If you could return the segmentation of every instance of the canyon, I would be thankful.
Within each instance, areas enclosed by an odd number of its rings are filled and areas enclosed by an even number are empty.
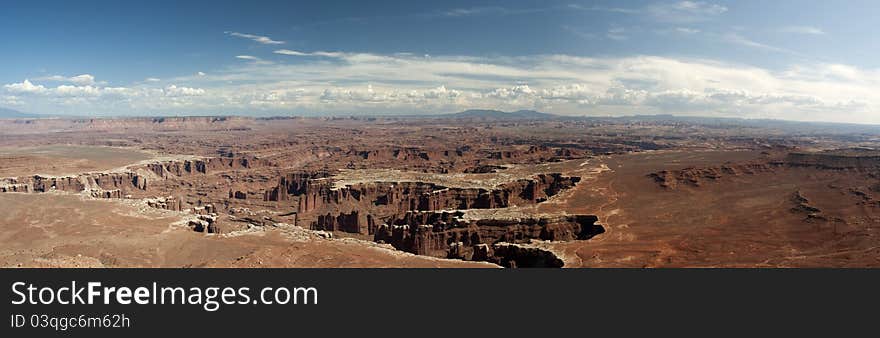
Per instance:
[[[873,266],[880,265],[877,226],[880,222],[880,148],[876,134],[802,130],[799,125],[770,129],[730,120],[724,128],[702,121],[668,118],[557,118],[541,115],[512,118],[468,115],[424,118],[412,117],[189,117],[78,119],[0,119],[0,195],[5,248],[0,251],[0,264],[13,266],[456,267],[650,267]]]

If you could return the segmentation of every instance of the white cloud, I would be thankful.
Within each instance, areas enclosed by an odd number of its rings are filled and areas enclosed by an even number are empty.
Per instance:
[[[670,6],[676,10],[689,12],[694,13],[710,15],[718,15],[723,13],[729,10],[724,6],[715,4],[711,4],[699,1],[681,1]]]
[[[657,20],[663,22],[678,22],[683,23],[705,21],[710,20],[726,12],[728,8],[722,5],[715,4],[699,1],[681,1],[672,3],[661,3],[650,5],[645,8],[645,12]]]
[[[266,36],[255,35],[236,32],[226,32],[227,35],[238,37],[250,39],[256,42],[263,44],[268,44],[272,45],[283,44],[286,42],[274,40]]]
[[[3,95],[5,96],[0,96],[0,104],[8,106],[18,106],[23,104],[23,102],[19,100],[20,99],[16,96],[12,95]]]
[[[249,55],[238,55],[234,57],[241,60],[246,60],[251,62],[255,64],[271,64],[272,62],[265,60],[262,59],[258,57]]]
[[[45,87],[41,85],[35,85],[31,83],[27,78],[23,82],[19,83],[7,84],[3,87],[8,91],[14,93],[41,93],[46,91]]]
[[[735,33],[730,33],[724,36],[724,38],[727,42],[743,46],[769,51],[790,54],[799,54],[791,50],[779,47],[769,45],[752,40],[745,37],[739,34]]]
[[[512,87],[506,88],[496,88],[487,94],[488,97],[491,97],[503,99],[511,99],[530,98],[534,96],[537,92],[527,85],[517,85]]]
[[[35,80],[43,81],[66,82],[72,83],[76,85],[92,85],[96,84],[94,75],[88,74],[82,74],[77,76],[67,77],[60,75],[55,75],[35,78]]]
[[[780,31],[786,33],[804,34],[811,35],[824,35],[826,34],[822,29],[814,27],[808,26],[788,26],[780,28]]]
[[[465,17],[472,16],[495,15],[501,16],[530,14],[555,10],[563,8],[558,6],[527,8],[511,8],[495,6],[488,6],[484,7],[457,8],[441,12],[439,15],[449,17]]]
[[[95,77],[89,74],[81,74],[83,75],[78,75],[70,78],[69,81],[75,84],[80,85],[91,85],[95,83]]]
[[[151,77],[149,78],[147,78],[143,81],[148,82],[160,82],[161,80],[162,79]]]
[[[728,11],[727,6],[701,1],[678,1],[676,2],[659,2],[633,8],[598,6],[575,4],[559,5],[531,8],[511,8],[494,6],[463,8],[457,8],[440,12],[440,16],[453,17],[466,17],[492,15],[501,16],[554,11],[586,11],[605,12],[614,14],[635,15],[644,16],[653,20],[663,22],[684,23],[706,21],[710,20]]]
[[[107,97],[120,99],[121,98],[126,98],[124,99],[135,97],[138,95],[134,89],[125,87],[105,87],[101,89],[101,95]]]
[[[456,111],[474,107],[491,107],[504,110],[537,109],[560,114],[645,114],[660,113],[797,119],[880,123],[880,116],[874,113],[880,106],[880,71],[838,64],[797,64],[778,71],[711,60],[644,56],[617,58],[592,58],[563,55],[543,55],[518,57],[420,56],[409,54],[386,55],[338,52],[333,63],[321,58],[274,64],[240,63],[202,75],[192,75],[166,79],[159,83],[140,82],[128,87],[106,87],[99,84],[82,86],[66,85],[48,88],[28,80],[3,86],[0,95],[15,96],[25,110],[81,113],[187,113],[191,114],[323,112],[330,113],[431,113]]]
[[[205,90],[200,88],[183,87],[179,87],[175,85],[168,85],[164,90],[165,95],[174,97],[181,96],[197,96],[205,94]]]
[[[695,34],[700,33],[700,30],[698,29],[683,27],[677,27],[676,26],[675,31],[679,33],[691,35],[689,34]]]
[[[324,51],[306,52],[302,52],[293,50],[285,49],[275,50],[274,53],[283,55],[294,56],[318,56],[334,58],[339,58],[345,56],[345,54],[340,52],[328,52]]]
[[[439,16],[452,17],[465,17],[494,15],[501,16],[557,11],[584,11],[605,12],[614,14],[635,15],[644,16],[655,21],[666,22],[676,22],[680,23],[708,21],[728,11],[727,7],[722,5],[700,1],[679,1],[675,2],[666,2],[652,3],[644,6],[632,8],[599,6],[576,4],[558,5],[530,8],[511,8],[494,6],[463,8],[456,8],[439,12]]]
[[[90,85],[82,86],[60,85],[53,90],[54,94],[58,96],[83,97],[93,96],[97,96],[101,94],[101,89]]]
[[[198,76],[206,76],[206,73],[202,72],[203,71],[199,71],[195,74]]]
[[[294,56],[307,56],[311,55],[310,53],[306,53],[293,50],[283,49],[279,50],[275,50],[274,53],[278,54]]]
[[[425,91],[422,95],[425,99],[455,98],[461,95],[461,92],[457,90],[453,90],[447,89],[445,85],[440,85],[442,86],[436,88]],[[419,92],[410,92],[415,94],[417,96]]]
[[[458,8],[443,12],[444,15],[453,17],[470,16],[488,14],[504,14],[508,12],[508,10],[504,8],[500,7],[476,7],[472,8]]]
[[[35,78],[35,80],[44,81],[60,81],[58,82],[64,81],[68,81],[68,78],[60,75],[50,75],[52,76],[47,76]]]
[[[313,53],[311,54],[317,56],[322,56],[327,57],[336,58],[344,56],[344,54],[339,52],[338,52],[317,51]]]
[[[597,11],[614,13],[629,14],[638,14],[642,12],[640,9],[625,8],[615,7],[591,6],[587,6],[578,4],[570,4],[566,6],[565,5],[565,9],[581,10],[586,11]]]

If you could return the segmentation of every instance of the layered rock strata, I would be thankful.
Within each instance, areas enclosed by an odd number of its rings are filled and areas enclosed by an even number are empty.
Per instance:
[[[463,211],[445,212],[426,212],[412,211],[406,213],[404,217],[396,219],[388,224],[380,224],[374,235],[374,241],[388,243],[400,250],[424,255],[475,260],[488,260],[495,253],[486,246],[502,242],[513,243],[528,243],[535,239],[549,241],[587,240],[605,231],[604,227],[598,224],[598,218],[593,215],[565,215],[512,218],[492,218],[472,220],[466,219]]]

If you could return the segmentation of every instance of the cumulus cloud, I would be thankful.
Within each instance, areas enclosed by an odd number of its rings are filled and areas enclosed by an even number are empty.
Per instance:
[[[491,97],[503,99],[512,99],[529,98],[533,96],[536,92],[532,88],[527,85],[517,85],[512,87],[506,88],[496,88],[487,94],[488,97]]]
[[[53,90],[53,93],[58,96],[81,97],[97,96],[101,94],[101,90],[98,88],[90,85],[82,86],[60,85]]]
[[[453,90],[447,89],[445,85],[438,86],[439,87],[425,91],[422,95],[425,99],[455,98],[461,95],[461,92],[457,90]],[[418,95],[418,91],[413,91],[409,93]]]
[[[94,75],[88,74],[75,75],[77,76],[68,77],[60,75],[55,75],[43,77],[35,78],[35,80],[43,81],[66,82],[72,83],[76,85],[92,85],[96,84]]]
[[[164,90],[165,96],[197,96],[205,94],[205,90],[200,88],[184,87],[179,87],[175,85],[168,85]]]
[[[240,63],[206,74],[164,79],[161,83],[140,82],[127,87],[109,87],[97,85],[47,87],[27,80],[2,86],[1,95],[14,96],[29,110],[42,111],[162,113],[282,113],[297,112],[320,113],[427,113],[450,112],[475,107],[493,107],[506,110],[537,109],[559,114],[649,114],[658,113],[798,119],[880,123],[880,117],[874,112],[880,105],[880,71],[839,64],[796,64],[778,71],[711,60],[645,56],[614,58],[593,58],[564,55],[544,55],[513,57],[434,56],[428,57],[402,53],[387,55],[338,52],[333,63],[318,57],[272,64]],[[317,52],[297,52],[303,56],[317,56]]]
[[[21,102],[17,96],[11,95],[3,95],[5,96],[0,96],[0,104],[2,104],[6,106],[18,106],[23,104],[23,102]]]
[[[171,85],[161,88],[146,86],[145,82],[140,85],[129,87],[108,87],[96,82],[92,79],[79,83],[94,83],[85,85],[67,84],[61,84],[55,87],[47,87],[41,84],[36,84],[27,79],[19,83],[6,84],[1,88],[0,95],[4,91],[8,94],[1,96],[3,104],[19,106],[38,111],[51,111],[62,114],[102,113],[115,115],[126,112],[132,109],[169,109],[193,106],[195,98],[207,94],[205,89],[195,87]],[[46,79],[42,81],[60,81],[55,79]],[[64,82],[71,82],[66,77]]]
[[[26,78],[23,82],[19,83],[7,84],[3,87],[8,91],[12,93],[41,93],[47,90],[43,85],[35,85]]]
[[[95,83],[95,77],[89,74],[81,74],[83,75],[78,75],[70,78],[69,81],[75,84],[80,85],[91,85]]]
[[[261,44],[274,45],[283,44],[286,42],[282,41],[274,40],[266,36],[262,36],[258,35],[250,34],[235,32],[226,32],[228,35],[236,37],[244,38],[252,40]]]

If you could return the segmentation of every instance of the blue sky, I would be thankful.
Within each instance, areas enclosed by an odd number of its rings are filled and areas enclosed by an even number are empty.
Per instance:
[[[78,115],[299,114],[438,113],[470,108],[533,109],[568,115],[673,114],[880,123],[880,71],[880,35],[875,20],[880,12],[880,1],[857,1],[579,1],[219,2],[151,2],[135,3],[58,1],[5,4],[0,16],[0,106],[30,112]]]

